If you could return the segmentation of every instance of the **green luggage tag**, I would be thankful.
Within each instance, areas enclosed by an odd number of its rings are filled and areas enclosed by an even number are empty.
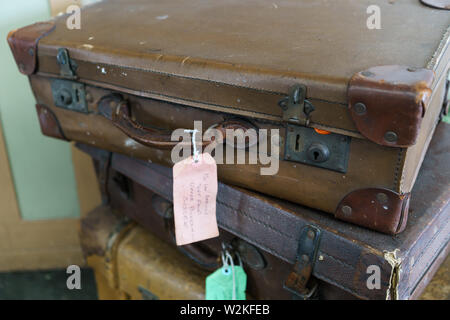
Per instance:
[[[206,300],[246,300],[246,292],[247,277],[239,257],[239,265],[234,265],[233,260],[229,252],[225,250],[223,254],[222,253],[223,266],[210,275],[206,279]]]

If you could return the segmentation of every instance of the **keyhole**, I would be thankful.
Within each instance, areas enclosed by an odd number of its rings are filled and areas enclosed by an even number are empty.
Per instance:
[[[300,151],[300,135],[298,134],[296,135],[295,144],[295,151],[298,151],[296,152]]]
[[[317,161],[320,155],[319,152],[315,151],[313,154],[315,162],[316,161]]]
[[[80,94],[78,89],[76,89],[75,92],[75,98],[77,103],[79,103],[80,99]]]

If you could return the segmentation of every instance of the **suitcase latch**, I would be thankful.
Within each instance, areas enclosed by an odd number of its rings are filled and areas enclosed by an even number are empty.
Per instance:
[[[72,60],[70,59],[69,55],[68,50],[64,48],[59,48],[61,49],[58,49],[57,57],[57,61],[60,67],[60,75],[65,78],[72,79],[76,79],[76,75],[75,71],[77,67],[76,63]]]
[[[304,125],[308,125],[311,112],[313,112],[315,108],[306,98],[306,86],[300,84],[296,84],[291,88],[288,96],[279,101],[279,105],[283,111],[283,121],[290,122],[295,122]]]
[[[319,248],[321,233],[320,229],[311,225],[307,225],[301,230],[294,269],[289,275],[284,284],[284,288],[293,294],[293,299],[300,299],[304,300],[312,298],[317,289],[317,282],[313,279],[311,277]]]

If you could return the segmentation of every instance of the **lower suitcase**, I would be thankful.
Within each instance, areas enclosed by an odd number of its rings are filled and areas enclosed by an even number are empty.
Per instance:
[[[88,265],[94,269],[100,299],[162,299],[166,300],[181,299],[187,299],[191,300],[204,299],[204,284],[207,273],[198,268],[194,263],[184,256],[173,247],[157,238],[128,219],[114,215],[108,206],[101,206],[87,215],[81,222],[81,237],[82,246]]]
[[[201,243],[179,248],[188,256],[206,269],[216,268],[222,242],[228,243],[241,255],[248,278],[248,291],[254,298],[271,299],[297,297],[306,298],[315,293],[319,298],[402,299],[414,299],[418,297],[449,251],[450,218],[449,200],[450,156],[446,142],[450,137],[448,125],[440,124],[424,163],[424,169],[420,175],[414,191],[415,195],[411,203],[411,223],[402,235],[392,236],[381,234],[337,221],[320,212],[219,183],[219,191],[217,201],[217,216],[222,236]],[[173,243],[171,210],[172,184],[170,169],[117,154],[110,154],[91,147],[79,146],[97,159],[101,186],[111,205],[135,220],[165,240]],[[294,287],[290,286],[287,279],[302,277],[319,280]],[[378,281],[370,282],[378,277]]]

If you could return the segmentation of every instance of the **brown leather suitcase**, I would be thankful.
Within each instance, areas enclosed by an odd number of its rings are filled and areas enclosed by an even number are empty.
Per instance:
[[[204,299],[205,293],[205,280],[207,273],[183,255],[174,247],[164,242],[131,221],[115,214],[106,206],[101,206],[89,213],[81,222],[80,237],[83,251],[86,257],[87,263],[94,270],[100,299],[130,299],[137,300],[144,299],[155,300],[159,299],[168,300],[193,300]]]
[[[213,270],[220,265],[220,252],[224,243],[240,255],[248,276],[248,294],[257,299],[288,299],[292,297],[330,299],[417,299],[449,251],[450,221],[449,203],[450,199],[450,150],[447,142],[450,138],[450,125],[442,122],[438,127],[412,195],[410,223],[402,234],[394,236],[382,234],[338,221],[321,212],[220,183],[217,201],[217,216],[221,237],[177,248],[204,270]],[[95,160],[105,200],[115,210],[134,220],[157,236],[175,247],[173,232],[171,169],[118,154],[113,154],[85,145],[78,145],[81,149],[89,153]],[[379,267],[380,288],[371,288],[367,284],[375,267]],[[309,281],[292,289],[287,280],[302,274]]]
[[[10,32],[8,40],[21,72],[28,75],[37,101],[37,109],[43,133],[57,138],[73,140],[169,166],[173,165],[168,148],[178,142],[170,140],[170,132],[177,128],[192,128],[194,120],[202,121],[204,130],[214,126],[221,129],[241,128],[244,132],[280,129],[279,158],[271,147],[268,154],[280,160],[277,175],[261,175],[262,160],[257,165],[225,164],[218,166],[219,179],[226,183],[250,189],[334,214],[337,218],[393,235],[403,230],[407,220],[410,193],[442,110],[448,87],[450,18],[448,11],[427,5],[418,0],[380,1],[326,1],[288,0],[276,5],[273,1],[199,1],[168,0],[164,1],[131,0],[126,2],[113,0],[90,6],[81,11],[82,25],[81,30],[69,30],[66,26],[67,15]],[[374,5],[380,9],[381,29],[370,29],[368,8]],[[268,131],[269,140],[277,135]]]

